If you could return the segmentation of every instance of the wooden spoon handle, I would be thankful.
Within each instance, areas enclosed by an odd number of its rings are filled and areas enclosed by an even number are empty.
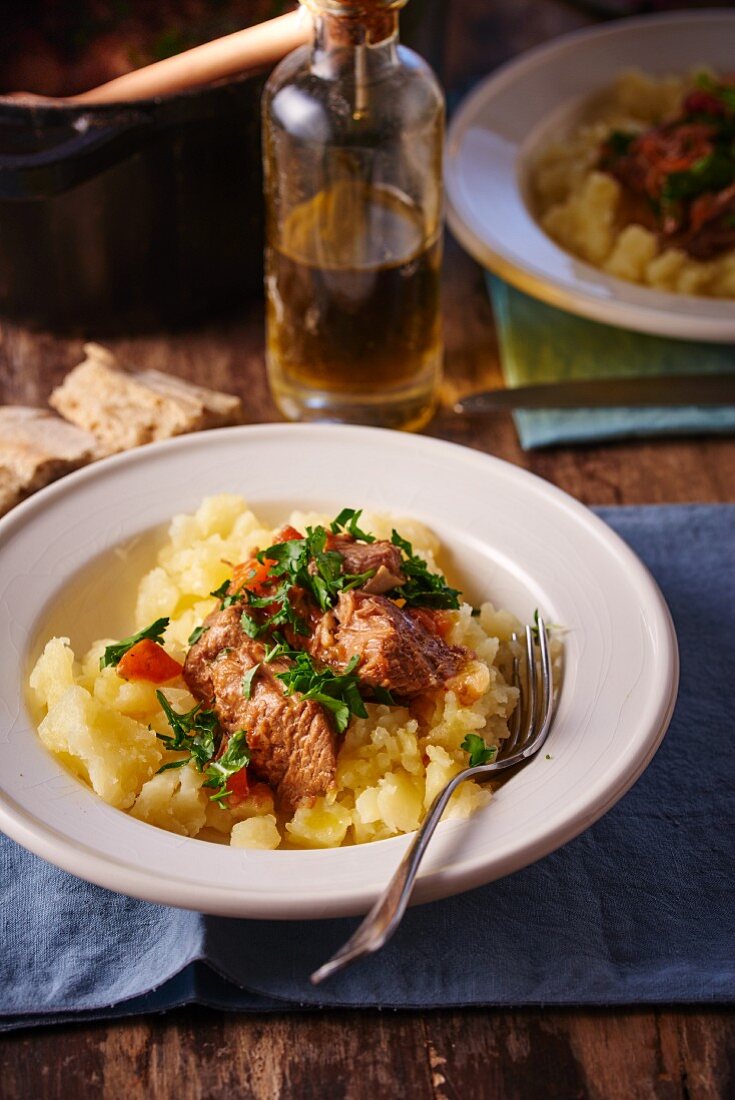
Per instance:
[[[121,76],[86,92],[66,98],[65,102],[91,105],[148,98],[178,92],[272,64],[308,40],[311,32],[310,19],[299,9],[279,17],[214,40],[174,56]]]

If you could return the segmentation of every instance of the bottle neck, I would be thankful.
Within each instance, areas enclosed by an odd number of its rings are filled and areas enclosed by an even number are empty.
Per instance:
[[[314,23],[314,35],[311,62],[312,70],[323,79],[337,79],[350,73],[358,73],[365,82],[373,81],[398,64],[398,10],[392,8],[354,14],[350,12],[335,13],[315,4],[312,8]]]

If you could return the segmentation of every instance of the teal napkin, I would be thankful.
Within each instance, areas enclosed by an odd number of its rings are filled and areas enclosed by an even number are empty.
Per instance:
[[[496,318],[504,379],[508,387],[565,379],[735,372],[735,346],[684,341],[626,330],[581,318],[540,302],[488,273],[487,280]],[[732,405],[713,407],[667,407],[516,411],[513,416],[523,449],[530,449],[562,443],[577,443],[630,437],[731,432],[735,430],[735,391]]]

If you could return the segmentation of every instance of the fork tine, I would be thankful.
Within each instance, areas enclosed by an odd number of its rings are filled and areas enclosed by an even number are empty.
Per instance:
[[[518,654],[514,652],[512,660],[512,682],[519,692],[519,697],[510,720],[510,732],[508,738],[503,741],[500,748],[503,756],[508,755],[517,748],[522,727],[522,713],[524,709],[524,692],[520,668],[520,660]],[[517,644],[519,640],[517,632],[513,632],[512,641]]]
[[[526,671],[528,683],[528,722],[524,739],[525,744],[532,742],[536,735],[537,727],[537,683],[535,653],[533,631],[530,625],[525,627],[526,651]]]
[[[538,643],[540,652],[541,676],[541,695],[540,726],[528,740],[522,752],[523,757],[528,757],[538,750],[545,740],[551,725],[553,710],[553,675],[545,620],[539,615],[537,622],[538,632]],[[531,628],[527,626],[527,645],[530,636],[532,646],[533,638]],[[536,668],[534,660],[534,691],[535,693]]]

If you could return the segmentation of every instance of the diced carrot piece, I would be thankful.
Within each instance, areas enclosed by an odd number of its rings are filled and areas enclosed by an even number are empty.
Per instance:
[[[252,559],[235,567],[231,587],[232,592],[245,588],[251,591],[256,591],[262,587],[269,578],[269,571],[274,562],[266,558],[262,563]]]
[[[281,529],[275,538],[274,545],[288,541],[299,540],[304,538],[303,534],[289,524]]]
[[[183,666],[167,654],[162,646],[150,639],[143,639],[134,645],[126,652],[118,663],[116,671],[119,676],[129,681],[145,681],[157,684],[165,684],[181,675]]]

